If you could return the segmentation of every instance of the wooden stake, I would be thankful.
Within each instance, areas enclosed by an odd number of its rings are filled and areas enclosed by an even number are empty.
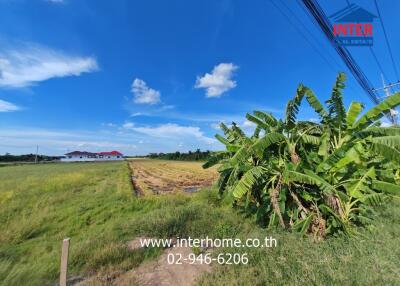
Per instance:
[[[68,262],[69,250],[70,238],[66,238],[63,240],[62,247],[61,259],[60,278],[60,286],[66,286],[67,284],[67,270]]]

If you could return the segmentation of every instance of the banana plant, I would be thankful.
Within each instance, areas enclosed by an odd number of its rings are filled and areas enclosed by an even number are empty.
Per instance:
[[[268,227],[279,226],[304,233],[312,233],[318,238],[339,233],[351,234],[355,232],[355,227],[369,223],[374,208],[391,198],[400,196],[400,128],[394,126],[388,127],[379,126],[379,120],[388,112],[400,104],[400,93],[395,94],[378,104],[362,115],[363,105],[358,102],[352,102],[347,110],[343,103],[343,95],[345,75],[341,72],[337,77],[330,96],[324,106],[310,88],[300,84],[293,99],[287,103],[284,119],[279,119],[268,113],[257,111],[246,115],[247,119],[256,125],[254,133],[249,137],[233,122],[231,126],[221,125],[224,136],[217,134],[216,138],[226,147],[224,151],[216,152],[203,167],[207,168],[218,163],[220,176],[218,183],[220,195],[233,197],[235,207],[242,208],[254,214],[258,222]],[[319,123],[296,120],[304,98],[320,117]]]

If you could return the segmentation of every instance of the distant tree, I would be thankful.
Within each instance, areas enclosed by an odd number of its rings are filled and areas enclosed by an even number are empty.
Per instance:
[[[208,150],[206,151],[202,151],[198,148],[195,152],[189,151],[186,153],[182,153],[178,151],[171,153],[151,153],[146,156],[146,157],[154,159],[174,160],[191,161],[204,161],[209,159],[212,154],[213,153]]]
[[[0,155],[0,162],[34,162],[35,160],[35,154],[14,155],[9,154],[8,152],[4,154],[6,155]],[[40,162],[47,161],[51,161],[58,160],[61,158],[57,156],[50,156],[42,155],[38,155],[38,161]]]

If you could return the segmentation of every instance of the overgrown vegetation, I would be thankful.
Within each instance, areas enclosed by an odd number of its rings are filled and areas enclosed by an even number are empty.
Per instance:
[[[230,265],[218,266],[200,281],[199,285],[291,285],[295,281],[317,285],[394,285],[400,280],[398,258],[400,254],[399,242],[400,228],[394,227],[400,215],[400,204],[392,202],[379,211],[371,227],[375,228],[374,233],[363,229],[360,237],[327,239],[315,245],[310,238],[274,229],[269,230],[258,227],[251,219],[244,218],[218,197],[218,193],[213,188],[190,195],[181,193],[172,195],[136,197],[132,196],[127,162],[97,162],[93,163],[44,164],[12,166],[0,168],[0,222],[2,229],[0,236],[0,285],[54,285],[58,278],[61,244],[63,238],[71,237],[69,278],[96,274],[110,285],[112,278],[136,267],[146,260],[155,259],[161,253],[161,249],[129,250],[124,243],[140,236],[167,238],[177,237],[250,238],[272,236],[278,240],[278,248],[259,248],[217,249],[222,252],[249,252],[249,265]]]
[[[227,252],[247,252],[249,256],[249,265],[216,265],[214,271],[204,276],[198,285],[229,285],[233,286],[238,285],[382,285],[398,285],[400,278],[400,268],[397,261],[400,254],[399,243],[400,228],[396,227],[400,212],[399,203],[393,202],[380,208],[372,225],[374,230],[360,229],[360,235],[349,237],[343,236],[332,238],[328,238],[316,244],[310,236],[304,237],[297,233],[290,233],[285,231],[271,230],[253,227],[248,233],[243,228],[237,236],[265,238],[264,237],[271,235],[278,240],[278,247],[266,249],[254,248],[220,250]]]
[[[287,103],[285,119],[276,119],[273,115],[258,111],[246,116],[248,120],[256,124],[255,133],[249,138],[234,122],[230,128],[221,123],[225,136],[216,135],[217,139],[226,146],[226,150],[216,154],[203,166],[206,168],[221,163],[219,185],[220,192],[233,198],[235,206],[245,209],[246,212],[255,214],[258,222],[269,227],[277,225],[304,233],[313,233],[316,238],[321,238],[329,234],[345,233],[350,234],[356,231],[355,226],[369,224],[374,211],[373,207],[384,203],[391,196],[400,196],[400,127],[380,127],[379,119],[400,104],[400,93],[396,93],[360,116],[364,105],[358,102],[352,102],[346,112],[343,102],[342,92],[344,87],[345,76],[342,72],[337,78],[330,97],[324,107],[309,87],[299,84],[294,98]],[[320,122],[300,121],[296,119],[303,97],[319,116]]]

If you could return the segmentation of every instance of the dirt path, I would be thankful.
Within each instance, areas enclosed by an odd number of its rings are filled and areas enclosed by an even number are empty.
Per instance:
[[[191,265],[188,261],[182,261],[182,264],[177,265],[175,264],[169,264],[167,260],[169,254],[178,255],[179,253],[183,257],[187,257],[193,251],[187,247],[182,248],[172,248],[168,249],[161,255],[157,261],[149,262],[142,265],[137,268],[122,275],[115,281],[115,285],[128,286],[128,285],[159,286],[188,286],[195,285],[196,280],[204,273],[211,271],[211,266],[206,264],[201,264],[197,262]]]
[[[192,253],[192,249],[188,247],[171,247],[164,250],[160,257],[157,260],[144,262],[136,268],[126,272],[98,273],[90,277],[75,279],[76,283],[71,284],[82,286],[114,286],[118,285],[126,286],[130,285],[151,286],[190,286],[195,285],[200,276],[205,273],[211,271],[211,265],[197,261],[191,265],[189,261],[182,260],[182,264],[168,264],[168,255],[187,257]],[[188,191],[192,189],[196,190],[203,187],[211,185],[219,175],[215,169],[204,170],[199,162],[185,162],[139,159],[135,159],[128,162],[131,174],[131,180],[136,196],[150,195],[156,193],[166,193],[176,191]],[[140,248],[140,237],[125,244],[127,248],[134,251]]]
[[[104,275],[98,274],[79,281],[77,284],[72,283],[77,286],[160,286],[190,286],[195,285],[197,280],[205,273],[211,271],[211,265],[201,263],[197,261],[192,264],[188,261],[181,260],[183,264],[168,264],[168,255],[187,257],[192,253],[192,249],[188,247],[172,247],[164,250],[164,253],[159,257],[157,261],[149,261],[142,264],[139,267],[124,273],[115,273]],[[134,251],[135,250],[141,248],[139,238],[127,243],[127,247]]]

